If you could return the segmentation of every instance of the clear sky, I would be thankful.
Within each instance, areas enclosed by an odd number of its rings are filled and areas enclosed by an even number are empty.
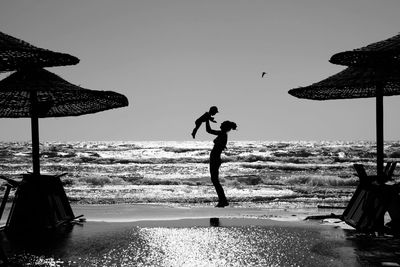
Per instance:
[[[22,39],[40,47],[71,54],[80,58],[81,62],[76,66],[48,68],[68,81],[89,89],[116,91],[128,96],[130,107],[77,117],[40,119],[40,140],[47,141],[93,140],[192,140],[190,135],[195,119],[213,105],[217,105],[221,112],[215,117],[218,122],[228,119],[238,123],[238,130],[229,135],[231,140],[375,140],[375,99],[317,101],[296,99],[287,93],[289,89],[317,82],[343,69],[327,61],[335,53],[356,48],[391,37],[400,31],[400,1],[396,0],[224,0],[10,0],[0,2],[0,31]],[[400,140],[400,97],[385,97],[385,139]],[[0,119],[1,134],[0,140],[30,140],[30,123],[28,119]],[[198,132],[198,140],[210,140],[203,127]],[[265,79],[260,77],[263,71],[268,73]]]

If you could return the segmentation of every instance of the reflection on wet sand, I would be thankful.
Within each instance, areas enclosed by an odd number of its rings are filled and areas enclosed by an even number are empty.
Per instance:
[[[215,218],[210,218],[210,226],[215,227],[219,227],[220,225],[220,223],[219,218],[217,218],[213,217]]]
[[[355,257],[343,259],[337,248],[346,247],[347,242],[344,237],[343,230],[314,225],[284,222],[273,222],[268,220],[254,219],[226,219],[212,218],[210,219],[198,219],[170,221],[154,221],[131,223],[100,223],[89,222],[82,227],[77,226],[70,232],[63,236],[53,237],[53,240],[34,241],[27,243],[18,242],[18,246],[12,242],[8,242],[7,254],[12,255],[11,260],[18,263],[47,266],[195,266],[335,266],[350,262],[355,263]]]

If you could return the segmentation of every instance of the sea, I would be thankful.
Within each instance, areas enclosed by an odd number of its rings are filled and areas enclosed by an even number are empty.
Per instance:
[[[40,144],[42,174],[60,175],[68,196],[73,203],[82,204],[147,203],[162,203],[172,205],[215,205],[217,197],[210,180],[209,169],[209,156],[213,143],[209,141],[105,141],[79,142],[44,142]],[[376,152],[375,142],[362,141],[233,141],[228,143],[222,157],[223,162],[220,171],[220,180],[232,205],[243,206],[296,207],[321,206],[333,206],[340,207],[346,204],[358,183],[358,179],[354,174],[353,163],[364,163],[368,173],[376,173]],[[30,142],[0,142],[0,174],[11,179],[20,180],[23,174],[32,171],[31,146]],[[400,141],[385,142],[385,161],[396,161],[400,160]],[[395,170],[394,180],[400,179]],[[5,181],[0,188],[5,191]]]

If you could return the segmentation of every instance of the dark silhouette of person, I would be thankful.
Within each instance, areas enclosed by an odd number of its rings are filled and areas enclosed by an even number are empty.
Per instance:
[[[216,190],[219,199],[218,203],[216,207],[222,208],[229,205],[222,187],[219,180],[219,169],[222,163],[221,158],[221,153],[226,147],[228,139],[228,132],[232,130],[236,130],[237,126],[236,123],[229,121],[225,121],[221,123],[220,130],[215,130],[211,129],[209,121],[207,119],[206,124],[206,131],[210,134],[217,135],[213,142],[214,142],[214,146],[210,154],[210,170],[211,180]]]
[[[218,227],[220,226],[220,222],[219,218],[215,217],[211,217],[213,218],[210,218],[210,226],[214,227]]]
[[[210,107],[209,111],[204,113],[204,114],[195,121],[195,127],[192,132],[192,137],[195,138],[197,132],[202,123],[207,121],[211,121],[215,123],[217,123],[216,122],[213,117],[217,112],[218,114],[218,108],[215,106],[211,106],[213,107]]]

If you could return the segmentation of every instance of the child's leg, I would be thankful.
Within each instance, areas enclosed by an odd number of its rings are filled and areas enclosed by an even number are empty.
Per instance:
[[[195,138],[195,136],[198,130],[202,123],[201,121],[197,121],[196,119],[195,126],[195,127],[192,132],[192,137]]]

